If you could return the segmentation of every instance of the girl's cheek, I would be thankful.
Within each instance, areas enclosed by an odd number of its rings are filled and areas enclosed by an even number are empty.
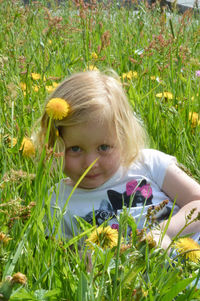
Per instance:
[[[120,164],[121,160],[121,156],[119,151],[116,151],[112,153],[112,154],[108,159],[108,160],[110,163],[111,164],[115,164],[113,163]]]
[[[71,159],[69,157],[65,155],[64,165],[64,169],[63,170],[66,175],[67,173],[67,172],[71,170],[72,168],[73,170],[73,160],[69,160]]]
[[[80,157],[66,156],[65,159],[65,165],[66,169],[71,170],[73,170],[80,169],[81,163],[81,159]]]
[[[69,168],[74,165],[74,159],[69,157],[70,156],[65,156],[65,164],[66,168]]]

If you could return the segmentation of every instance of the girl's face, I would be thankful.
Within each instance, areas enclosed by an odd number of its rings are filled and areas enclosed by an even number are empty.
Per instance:
[[[62,127],[62,135],[65,145],[65,155],[64,172],[70,177],[73,186],[75,184],[84,172],[91,164],[94,160],[98,158],[97,161],[86,175],[79,185],[80,188],[91,189],[99,187],[114,175],[120,165],[121,159],[120,151],[117,142],[116,134],[114,128],[109,130],[106,123],[100,125],[94,121],[88,121],[90,122],[70,127]]]

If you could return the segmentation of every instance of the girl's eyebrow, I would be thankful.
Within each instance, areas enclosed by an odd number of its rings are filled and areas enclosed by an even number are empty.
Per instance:
[[[77,143],[73,143],[67,144],[67,142],[65,144],[67,147],[78,146],[80,145]]]

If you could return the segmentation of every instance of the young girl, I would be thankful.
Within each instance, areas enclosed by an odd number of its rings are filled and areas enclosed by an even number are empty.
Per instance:
[[[63,217],[64,221],[64,226],[63,230],[66,237],[71,237],[79,232],[75,216],[81,217],[91,224],[95,221],[98,226],[107,220],[112,228],[118,228],[118,221],[117,217],[124,206],[128,207],[131,215],[136,219],[139,228],[143,227],[148,208],[160,204],[166,199],[165,206],[157,212],[156,217],[160,225],[160,230],[164,229],[166,221],[170,214],[175,199],[176,203],[162,246],[166,248],[172,239],[185,225],[187,216],[193,208],[198,209],[194,212],[193,217],[197,216],[200,209],[200,185],[180,169],[175,158],[160,151],[145,148],[146,138],[145,132],[132,110],[119,80],[98,71],[89,71],[73,75],[62,82],[52,95],[46,106],[41,121],[41,128],[39,134],[41,146],[44,142],[50,121],[49,147],[64,145],[64,171],[67,177],[57,184],[55,190],[52,194],[51,205],[53,211],[61,212],[74,186],[89,166],[93,165],[81,181],[70,198]],[[197,240],[200,229],[200,221],[198,220],[185,229],[182,234],[196,234]],[[154,229],[151,234],[158,243],[160,231]]]

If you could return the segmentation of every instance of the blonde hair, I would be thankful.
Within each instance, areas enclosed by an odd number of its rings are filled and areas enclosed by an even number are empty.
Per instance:
[[[104,122],[106,121],[115,128],[118,141],[121,153],[122,165],[127,166],[138,156],[140,149],[145,146],[146,138],[146,134],[141,124],[133,112],[126,96],[123,90],[122,85],[116,73],[112,72],[112,76],[98,71],[88,71],[77,73],[65,79],[51,95],[49,99],[56,98],[61,98],[67,101],[70,107],[70,113],[63,120],[56,120],[51,125],[48,144],[49,147],[53,147],[56,141],[59,145],[61,137],[57,137],[56,132],[58,128],[61,133],[62,131],[62,127],[69,127],[84,123],[91,119],[100,122]],[[41,127],[38,136],[38,141],[42,146],[44,143],[50,118],[44,110],[41,120]]]

